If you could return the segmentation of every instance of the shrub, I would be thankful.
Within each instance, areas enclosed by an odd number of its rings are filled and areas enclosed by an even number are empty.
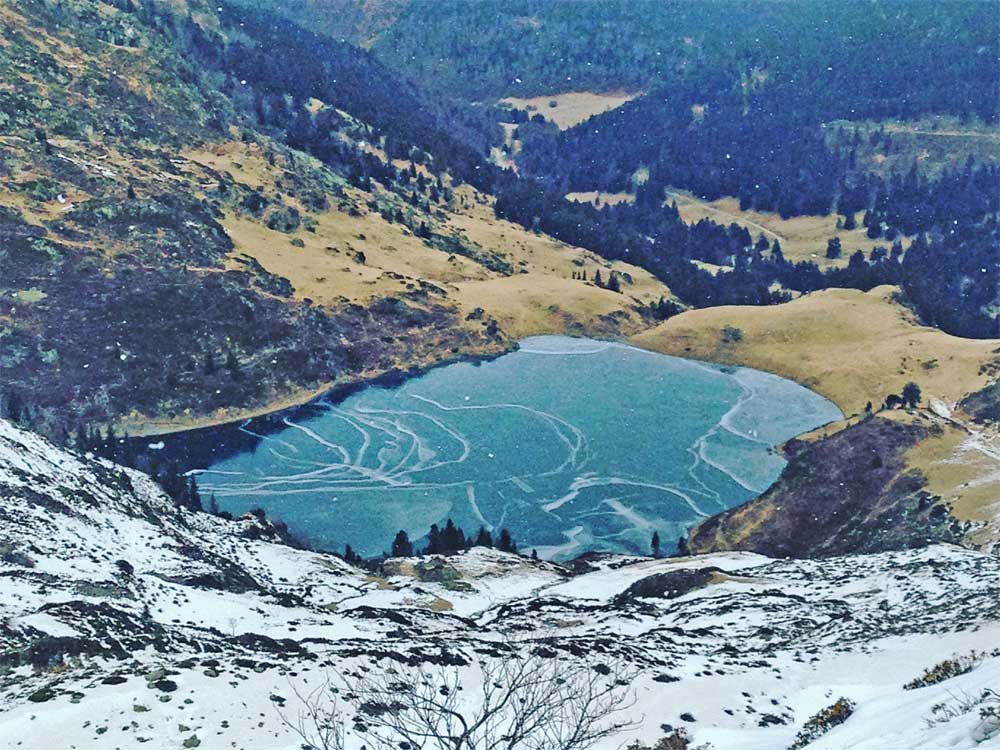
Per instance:
[[[835,727],[845,722],[853,713],[856,705],[849,699],[841,697],[832,705],[819,711],[807,721],[796,737],[789,750],[798,750],[805,747]]]
[[[301,222],[301,218],[297,209],[293,207],[285,207],[273,210],[269,215],[266,224],[269,229],[289,233],[293,232],[299,228]]]
[[[931,709],[931,716],[925,718],[925,722],[928,727],[949,722],[953,719],[970,713],[978,707],[981,723],[977,730],[980,735],[979,741],[991,738],[1000,734],[1000,692],[990,689],[985,689],[977,694],[970,694],[964,691],[957,695],[951,694],[950,699],[934,705]]]
[[[694,746],[688,732],[683,728],[675,729],[659,740],[651,747],[636,741],[627,746],[626,750],[711,750],[711,746],[707,745]]]
[[[926,669],[919,677],[915,678],[903,686],[903,690],[912,690],[930,686],[972,671],[983,660],[983,654],[971,651],[968,655],[954,656]]]
[[[743,331],[739,328],[727,325],[722,330],[721,338],[724,343],[740,343],[743,339]]]

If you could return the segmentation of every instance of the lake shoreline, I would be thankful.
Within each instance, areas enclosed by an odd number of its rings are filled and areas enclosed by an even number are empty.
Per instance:
[[[176,438],[205,431],[230,428],[249,421],[273,418],[286,413],[292,414],[321,401],[340,402],[357,392],[370,387],[398,386],[411,379],[417,378],[439,368],[459,363],[485,363],[519,350],[520,342],[514,341],[500,349],[488,352],[464,351],[451,356],[412,366],[362,374],[341,382],[333,381],[314,388],[288,394],[258,407],[245,409],[215,417],[210,416],[168,420],[123,420],[118,423],[119,430],[135,441],[154,438]],[[751,365],[730,362],[706,360],[677,352],[665,351],[637,342],[634,337],[622,338],[605,338],[567,333],[550,334],[576,339],[591,339],[633,348],[652,354],[668,355],[709,366],[755,368]],[[847,417],[843,406],[827,394],[789,374],[767,370],[760,371],[792,381],[832,402]],[[804,437],[814,433],[815,428],[795,437]]]
[[[237,515],[258,506],[303,534],[310,545],[338,549],[346,542],[363,554],[373,554],[402,527],[418,543],[430,525],[452,519],[459,528],[508,528],[517,539],[546,551],[574,523],[584,528],[576,547],[633,553],[644,549],[653,528],[664,538],[678,538],[692,521],[755,496],[775,479],[785,463],[773,449],[801,432],[842,417],[838,407],[821,396],[778,376],[659,354],[622,342],[559,335],[523,339],[515,353],[478,366],[467,362],[428,371],[393,372],[368,383],[342,387],[317,402],[238,424],[178,434],[147,446],[151,458],[197,476],[203,496],[214,495],[221,509]],[[789,414],[777,405],[797,404]],[[635,435],[654,435],[653,444]]]
[[[418,377],[438,368],[462,362],[475,363],[487,362],[518,350],[517,341],[504,347],[489,351],[467,351],[405,368],[393,368],[382,371],[363,373],[339,382],[332,381],[313,388],[287,394],[258,407],[239,409],[223,415],[161,420],[153,419],[122,419],[116,427],[133,439],[166,438],[207,430],[230,427],[246,421],[273,417],[286,412],[292,412],[320,401],[330,400],[336,403],[359,391],[369,387],[396,386],[410,379]]]

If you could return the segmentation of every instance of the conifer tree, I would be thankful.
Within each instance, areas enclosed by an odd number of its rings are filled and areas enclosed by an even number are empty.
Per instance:
[[[842,254],[842,249],[840,237],[833,237],[828,240],[826,251],[826,259],[839,259]]]
[[[474,545],[474,546],[487,547],[491,548],[494,546],[491,533],[483,526],[480,526]]]
[[[201,497],[197,485],[196,479],[192,476],[189,480],[187,485],[186,502],[188,508],[195,511],[202,511],[203,509]]]
[[[497,549],[504,552],[516,552],[517,550],[516,544],[507,528],[501,529],[501,531],[496,544]]]
[[[391,557],[409,557],[413,556],[413,549],[412,544],[405,530],[400,530],[397,534],[392,544]]]
[[[463,531],[454,524],[453,520],[449,518],[443,531],[441,537],[442,552],[445,554],[452,554],[465,548],[465,537]]]
[[[426,554],[441,554],[443,550],[442,545],[441,532],[436,523],[431,525],[428,535],[428,545],[425,551]]]

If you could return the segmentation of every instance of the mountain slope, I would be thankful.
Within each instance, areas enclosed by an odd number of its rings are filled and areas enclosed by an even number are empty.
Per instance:
[[[4,5],[0,67],[14,86],[0,89],[0,139],[6,147],[0,165],[0,411],[63,440],[79,426],[113,425],[146,432],[216,422],[306,400],[329,387],[467,356],[494,356],[526,331],[632,333],[649,324],[643,309],[670,291],[640,270],[616,264],[636,279],[635,294],[619,295],[569,280],[576,268],[612,267],[594,256],[513,227],[497,233],[488,209],[492,198],[464,183],[454,170],[475,170],[482,160],[461,140],[468,127],[441,127],[442,112],[425,107],[413,91],[362,50],[302,33],[289,23],[227,5],[188,3],[18,0]],[[276,46],[316,75],[291,76],[261,53]],[[475,290],[480,283],[498,291],[512,286],[525,300],[506,306],[490,291],[481,304]],[[548,312],[527,309],[544,294]],[[490,316],[509,314],[502,327]]]
[[[697,742],[735,750],[788,746],[805,720],[843,694],[858,705],[853,716],[809,747],[830,748],[976,747],[975,737],[995,736],[1000,727],[971,707],[930,726],[934,705],[964,691],[974,696],[1000,679],[1000,654],[980,656],[971,672],[914,691],[901,686],[951,655],[992,649],[1000,636],[1000,563],[992,556],[952,547],[806,561],[778,560],[742,552],[663,560],[594,556],[571,571],[482,548],[455,557],[391,560],[377,578],[333,557],[289,548],[266,522],[250,517],[232,522],[176,508],[141,474],[61,450],[0,420],[0,644],[0,747],[47,748],[57,735],[70,747],[142,747],[155,738],[161,747],[234,747],[291,750],[300,743],[278,714],[299,709],[294,692],[313,689],[331,674],[403,664],[452,663],[469,685],[500,640],[526,650],[536,644],[594,665],[621,663],[637,667],[635,719],[644,716],[634,736],[653,743],[667,724],[686,727]],[[350,731],[348,748],[359,748],[362,738]]]

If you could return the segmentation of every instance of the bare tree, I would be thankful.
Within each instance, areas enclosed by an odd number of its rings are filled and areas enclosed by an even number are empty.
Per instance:
[[[365,745],[381,750],[588,750],[599,741],[636,725],[623,716],[635,703],[634,693],[629,688],[636,671],[591,664],[578,658],[572,660],[507,646],[498,657],[481,661],[477,676],[450,667],[416,668],[395,667],[369,672],[357,678],[340,677],[345,697],[358,706],[353,728],[362,736]],[[311,747],[321,750],[343,750],[345,723],[332,700],[330,680],[306,696],[295,693],[301,707],[297,721],[283,720]],[[472,679],[481,679],[481,683],[472,688]]]
[[[345,726],[340,716],[336,690],[328,676],[319,686],[308,692],[302,692],[290,683],[290,687],[296,699],[296,714],[291,716],[279,708],[278,713],[282,722],[297,735],[310,750],[345,750]]]

